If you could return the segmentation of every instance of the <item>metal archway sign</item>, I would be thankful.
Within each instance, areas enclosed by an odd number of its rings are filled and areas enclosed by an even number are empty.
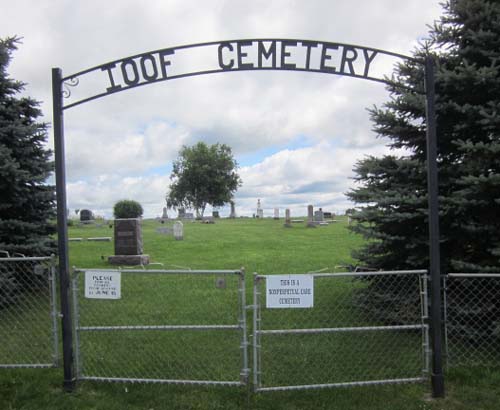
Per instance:
[[[444,383],[441,340],[441,302],[438,197],[437,144],[436,136],[434,76],[434,63],[430,55],[423,60],[388,51],[350,44],[296,39],[267,38],[263,39],[246,39],[209,42],[165,48],[131,56],[105,63],[64,77],[60,68],[52,68],[54,148],[55,152],[58,241],[63,343],[64,385],[67,390],[73,390],[75,380],[73,366],[73,348],[69,291],[69,269],[64,137],[64,110],[119,92],[145,85],[187,77],[228,72],[273,70],[306,72],[345,76],[389,84],[393,84],[384,73],[388,59],[410,61],[423,65],[425,69],[428,207],[429,213],[429,250],[431,285],[431,307],[430,330],[432,342],[432,371],[431,378],[433,397],[444,397]]]

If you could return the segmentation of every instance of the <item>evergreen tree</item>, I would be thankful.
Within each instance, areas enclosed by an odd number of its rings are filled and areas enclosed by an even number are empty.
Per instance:
[[[7,73],[7,68],[11,59],[12,52],[17,49],[18,39],[8,38],[0,41],[0,249],[11,253],[19,253],[29,256],[48,256],[56,250],[55,243],[51,237],[55,232],[53,221],[55,214],[55,202],[54,187],[45,183],[52,170],[51,153],[45,146],[47,138],[47,125],[38,121],[41,114],[38,102],[28,97],[22,97],[18,95],[23,91],[25,84],[10,78]]]
[[[421,58],[432,52],[436,61],[436,99],[440,216],[441,272],[500,272],[500,2],[488,0],[450,0],[444,5],[445,13],[431,28],[428,42],[415,52],[415,58]],[[393,80],[398,85],[388,86],[392,98],[381,108],[372,108],[371,115],[375,132],[381,137],[388,138],[390,147],[405,149],[407,154],[400,156],[369,157],[357,163],[355,170],[359,186],[349,192],[349,197],[361,208],[352,216],[358,223],[351,228],[369,239],[368,244],[354,255],[366,266],[384,269],[427,269],[429,265],[427,192],[426,175],[425,101],[423,93],[423,67],[413,62],[406,62],[397,67]],[[467,281],[448,281],[448,294],[469,296],[453,303],[455,311],[448,307],[448,316],[457,319],[447,325],[448,332],[468,343],[497,343],[500,336],[500,284],[475,278]],[[358,300],[361,307],[371,307],[371,313],[388,323],[395,323],[397,316],[390,306],[418,305],[419,301],[392,290],[397,288],[383,280],[370,280],[366,291],[361,291]],[[402,277],[398,289],[404,288],[406,279]],[[481,298],[473,300],[472,294]]]
[[[446,2],[444,15],[432,27],[428,42],[415,52],[415,57],[421,58],[430,51],[434,54],[438,65],[436,80],[436,97],[442,272],[462,271],[473,272],[500,272],[500,2],[484,0],[457,0]],[[377,269],[428,268],[427,188],[426,181],[425,98],[423,94],[423,67],[413,62],[406,62],[398,65],[393,79],[397,85],[389,86],[391,97],[382,109],[372,108],[371,114],[375,132],[381,137],[388,137],[390,147],[406,149],[407,155],[400,156],[370,157],[357,163],[355,170],[359,186],[349,192],[348,196],[362,208],[352,216],[359,222],[351,228],[371,241],[354,255],[364,264]]]

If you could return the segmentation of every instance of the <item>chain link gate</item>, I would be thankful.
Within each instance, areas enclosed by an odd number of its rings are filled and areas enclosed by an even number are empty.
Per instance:
[[[477,273],[450,273],[444,277],[444,308],[446,365],[450,367],[463,365],[468,366],[499,366],[500,359],[500,273],[481,274]]]
[[[157,383],[219,385],[245,385],[248,377],[247,336],[245,306],[245,279],[243,270],[74,270],[72,285],[74,307],[75,355],[77,380],[121,381]],[[120,275],[121,296],[115,299],[102,299],[89,297],[88,275],[105,280],[110,272]]]
[[[38,368],[55,367],[58,363],[58,318],[56,288],[56,270],[55,257],[6,257],[0,259],[0,368]]]
[[[427,320],[427,276],[425,270],[411,271],[337,273],[323,273],[311,274],[314,282],[314,303],[312,308],[292,308],[280,309],[266,308],[266,291],[262,289],[272,275],[254,275],[253,306],[253,381],[255,392],[409,382],[424,381],[429,370],[429,340]]]

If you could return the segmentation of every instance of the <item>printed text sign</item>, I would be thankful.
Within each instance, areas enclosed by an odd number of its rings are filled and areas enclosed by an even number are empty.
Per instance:
[[[93,271],[85,271],[85,298],[102,299],[121,299],[121,273],[117,272],[101,271],[103,272]]]
[[[294,275],[274,275],[266,277],[266,308],[312,308],[314,300],[314,281],[312,275]]]

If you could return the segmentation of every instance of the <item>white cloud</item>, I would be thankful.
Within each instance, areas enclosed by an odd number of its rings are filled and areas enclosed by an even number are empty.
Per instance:
[[[345,147],[339,148],[328,142],[323,142],[311,147],[293,150],[284,150],[266,158],[260,163],[242,168],[240,174],[243,180],[243,186],[236,195],[236,202],[240,214],[250,215],[256,212],[257,199],[261,199],[262,207],[267,210],[267,216],[272,215],[272,208],[291,208],[292,214],[305,215],[308,204],[332,211],[343,211],[349,204],[343,194],[352,186],[353,168],[355,161],[366,155],[381,155],[389,153],[388,148],[381,146],[377,147],[367,152],[362,149]]]
[[[120,176],[135,175],[142,175],[149,170],[169,165],[175,157],[183,144],[188,144],[192,139],[189,131],[180,126],[176,126],[160,121],[153,121],[142,130],[131,133],[118,134],[110,129],[110,133],[106,135],[101,132],[91,138],[86,130],[81,128],[74,130],[70,128],[67,138],[67,157],[68,179],[72,181],[89,178],[94,178],[104,173],[113,173]]]
[[[375,140],[365,107],[383,103],[388,97],[383,85],[338,76],[289,72],[240,72],[183,79],[146,86],[114,95],[65,111],[68,194],[68,204],[71,209],[88,207],[109,215],[114,202],[124,196],[142,201],[148,217],[160,214],[168,180],[168,170],[180,147],[200,140],[230,144],[237,158],[253,158],[249,165],[241,170],[244,181],[237,198],[241,212],[255,213],[256,198],[261,198],[264,207],[291,206],[297,213],[307,202],[342,209],[348,205],[343,194],[351,184],[348,176],[356,159],[364,155],[384,152],[383,141]],[[28,83],[26,93],[41,101],[46,121],[51,122],[51,67],[62,67],[65,75],[130,55],[171,46],[227,39],[272,37],[297,38],[357,44],[409,54],[441,11],[438,0],[382,0],[374,2],[328,1],[301,2],[281,0],[276,1],[216,0],[206,2],[178,0],[155,0],[144,2],[128,0],[106,2],[91,0],[85,2],[19,0],[3,4],[0,16],[1,37],[18,34],[24,38],[9,70],[13,77]]]
[[[144,215],[150,217],[162,215],[163,202],[169,182],[168,176],[156,175],[151,175],[147,177],[129,177],[123,178],[116,175],[103,175],[98,178],[92,179],[85,181],[81,180],[67,184],[68,201],[71,210],[78,209],[90,209],[96,214],[107,217],[112,217],[112,206],[118,201],[122,199],[133,199],[139,201],[144,209]]]

